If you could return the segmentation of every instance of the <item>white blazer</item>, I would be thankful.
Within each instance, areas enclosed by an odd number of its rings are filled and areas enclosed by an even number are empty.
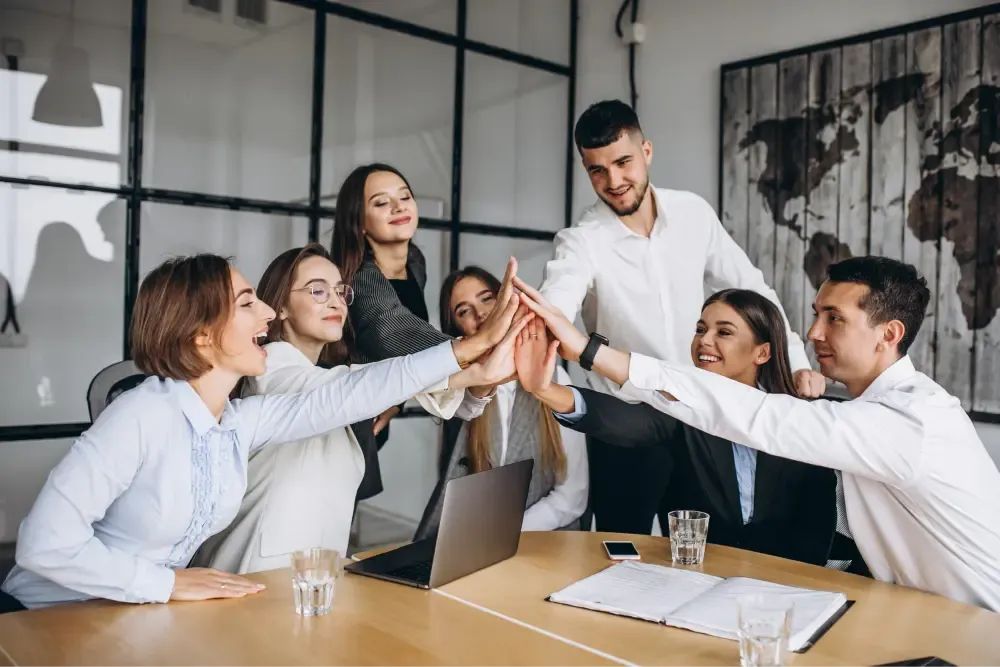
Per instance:
[[[242,574],[290,566],[290,554],[299,549],[322,547],[334,549],[346,556],[357,491],[363,476],[365,464],[361,448],[349,426],[319,436],[259,450],[250,456],[246,492],[236,519],[223,531],[206,542],[196,555],[192,564]],[[267,344],[267,369],[263,375],[248,380],[247,395],[296,393],[322,385],[362,367],[358,365],[326,369],[316,366],[295,347],[285,342]],[[482,413],[489,399],[477,399],[463,390],[448,389],[446,379],[414,397],[428,412],[437,417],[470,419]]]

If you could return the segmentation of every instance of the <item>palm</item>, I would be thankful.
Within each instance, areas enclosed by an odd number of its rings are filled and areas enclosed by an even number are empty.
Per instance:
[[[550,382],[554,369],[548,368],[547,357],[549,343],[544,324],[536,320],[528,325],[522,333],[515,351],[514,360],[519,380],[524,388],[530,392],[537,392],[545,389]]]

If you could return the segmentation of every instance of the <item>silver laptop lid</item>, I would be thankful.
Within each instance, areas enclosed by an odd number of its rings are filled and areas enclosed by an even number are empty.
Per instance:
[[[534,460],[528,459],[452,480],[446,486],[440,523],[437,536],[429,587],[437,587],[511,557],[517,552]]]

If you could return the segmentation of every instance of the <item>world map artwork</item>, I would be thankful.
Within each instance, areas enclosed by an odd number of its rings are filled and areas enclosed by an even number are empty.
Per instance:
[[[960,398],[969,411],[1000,414],[1000,74],[1000,15],[992,14],[939,24],[872,40],[845,40],[843,45],[724,66],[720,208],[723,223],[776,288],[786,310],[802,309],[788,318],[801,335],[811,322],[811,302],[831,263],[858,254],[886,254],[916,265],[933,292],[928,314],[912,353],[915,365]]]

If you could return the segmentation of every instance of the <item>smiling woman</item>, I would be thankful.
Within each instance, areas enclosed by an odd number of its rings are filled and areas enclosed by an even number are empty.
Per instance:
[[[205,254],[169,260],[152,270],[142,283],[136,301],[132,334],[136,366],[152,377],[114,401],[76,442],[52,472],[20,530],[15,565],[1,588],[29,609],[97,597],[136,603],[238,597],[261,590],[254,582],[216,570],[186,567],[197,549],[236,518],[246,487],[246,470],[251,453],[272,444],[310,438],[371,417],[451,375],[455,387],[488,382],[490,365],[473,364],[460,374],[458,357],[475,360],[468,344],[447,342],[417,354],[369,365],[303,392],[229,400],[240,377],[264,374],[267,354],[258,342],[276,316],[273,309],[259,299],[245,278],[222,257]],[[515,299],[498,325],[509,329],[517,306]],[[494,373],[508,373],[499,356],[491,361]]]

